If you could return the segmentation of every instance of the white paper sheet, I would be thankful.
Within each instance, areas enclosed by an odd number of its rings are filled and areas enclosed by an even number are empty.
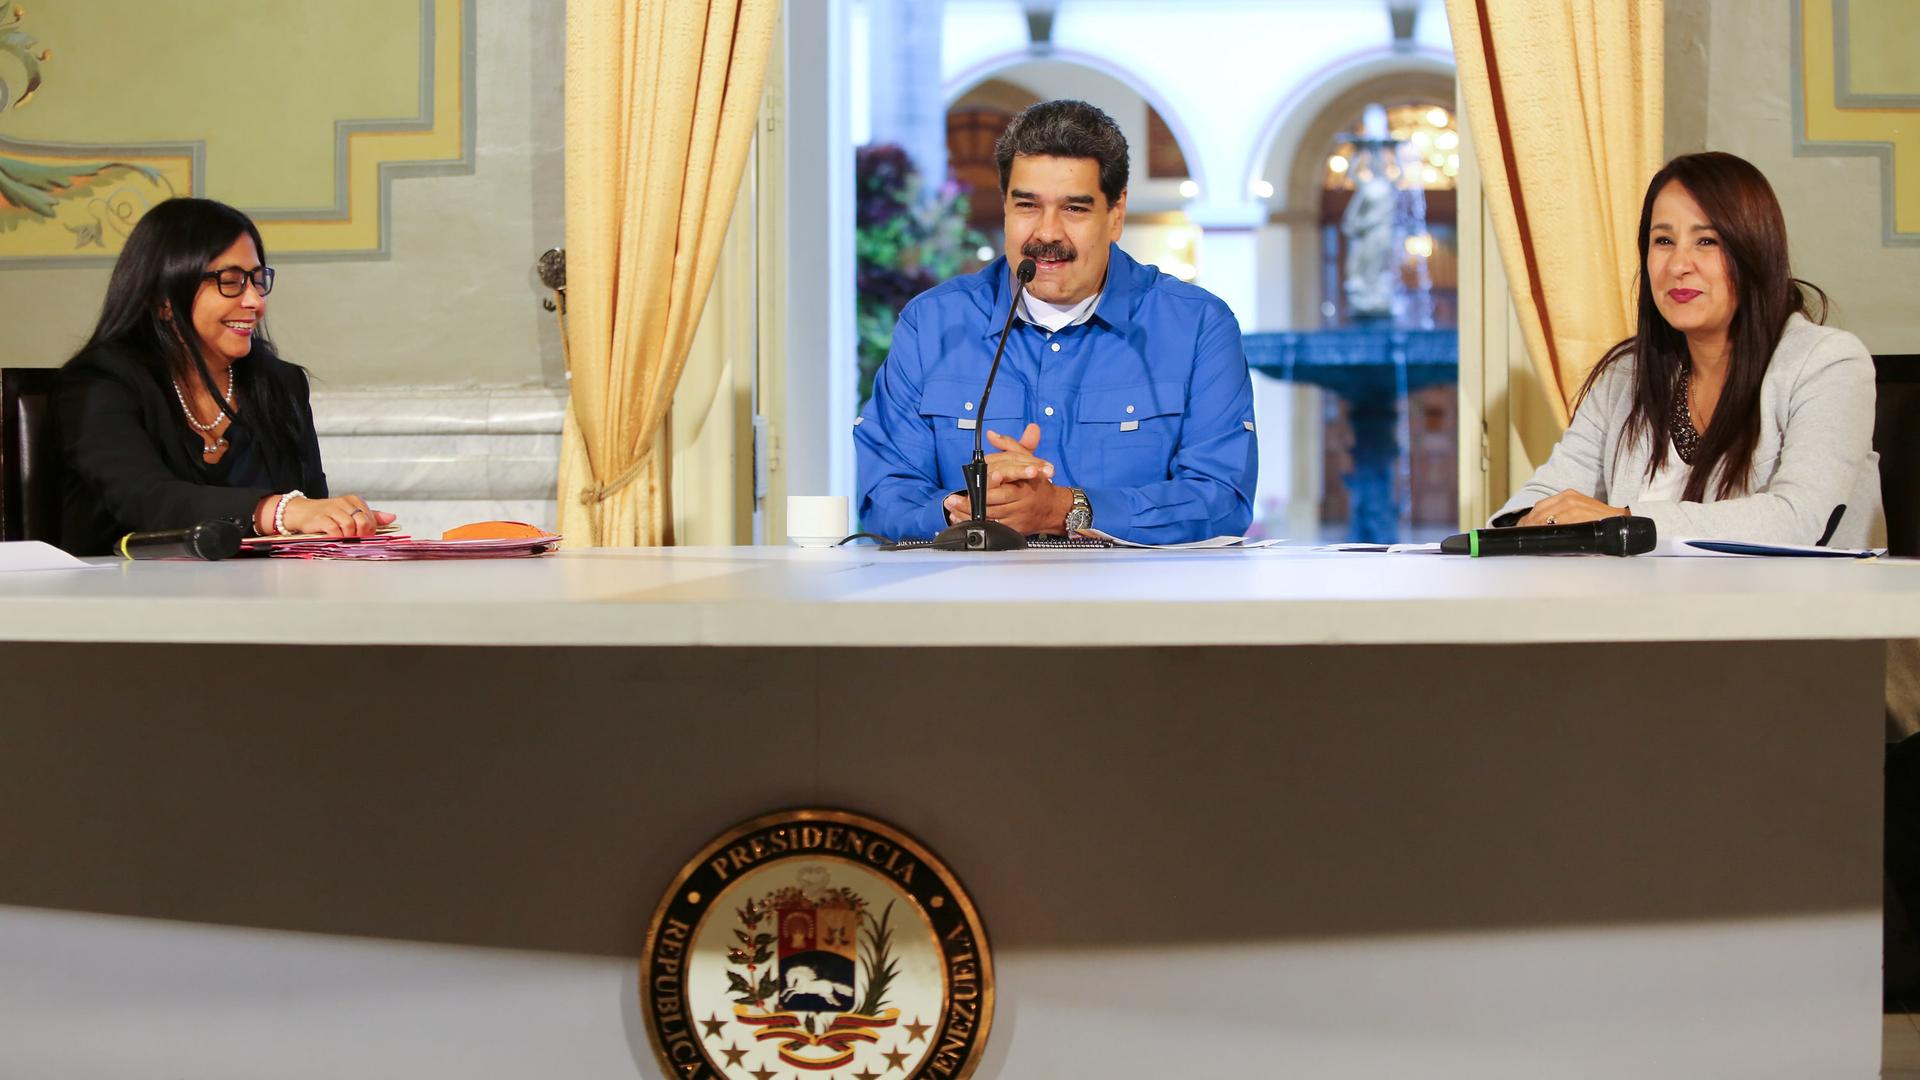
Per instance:
[[[87,569],[106,564],[89,563],[79,559],[51,545],[37,541],[0,542],[0,572],[13,572],[47,570]]]
[[[1106,541],[1119,547],[1170,550],[1234,548],[1250,549],[1271,547],[1285,542],[1284,538],[1250,540],[1242,536],[1219,536],[1196,541],[1168,544],[1149,544],[1130,541],[1091,528],[1080,531],[1079,535],[1086,536]]]

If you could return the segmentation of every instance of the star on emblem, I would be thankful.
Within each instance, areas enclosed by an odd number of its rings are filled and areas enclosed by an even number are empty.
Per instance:
[[[709,1018],[711,1019],[697,1021],[706,1029],[705,1038],[713,1038],[719,1035],[725,1025],[725,1021],[717,1018]]]
[[[909,1023],[901,1026],[908,1032],[911,1040],[924,1042],[925,1034],[931,1025],[923,1023]]]
[[[776,1073],[771,1070],[764,1070],[756,1069],[749,1072],[758,1080],[774,1080]]]
[[[889,1062],[889,1072],[893,1069],[900,1069],[904,1072],[904,1064],[909,1054],[903,1051],[882,1052],[882,1054]]]
[[[730,1044],[720,1051],[727,1056],[727,1067],[740,1065],[744,1057],[751,1048],[733,1048]]]
[[[853,1080],[875,1080],[883,1074],[874,1072],[863,1066],[860,1072],[853,1074]]]

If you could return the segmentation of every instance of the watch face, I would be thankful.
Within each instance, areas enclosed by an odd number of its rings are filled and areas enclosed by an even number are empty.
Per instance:
[[[1065,517],[1064,526],[1068,534],[1090,527],[1092,515],[1090,506],[1083,491],[1076,488],[1073,491],[1073,503]]]

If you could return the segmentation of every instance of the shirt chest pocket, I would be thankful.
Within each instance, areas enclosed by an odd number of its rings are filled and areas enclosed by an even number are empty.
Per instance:
[[[996,385],[983,417],[979,400],[982,383],[953,379],[930,379],[924,387],[918,409],[935,434],[942,473],[971,459],[977,425],[984,419],[989,430],[1017,438],[1021,432],[1025,400],[1024,388],[1016,381],[1002,378]],[[988,453],[996,452],[983,438],[983,449]]]
[[[1155,382],[1120,388],[1083,391],[1079,399],[1076,417],[1080,441],[1102,460],[1101,478],[1092,482],[1104,484],[1140,484],[1167,478],[1170,474],[1171,457],[1178,444],[1185,408],[1185,386],[1178,382]]]

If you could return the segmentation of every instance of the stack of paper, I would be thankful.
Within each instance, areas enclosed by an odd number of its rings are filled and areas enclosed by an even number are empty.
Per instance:
[[[393,534],[359,538],[263,537],[250,542],[248,547],[263,547],[272,557],[309,559],[382,561],[477,559],[535,557],[553,552],[561,538],[558,534],[545,533],[537,536],[499,539],[445,540],[415,539],[405,535]]]

